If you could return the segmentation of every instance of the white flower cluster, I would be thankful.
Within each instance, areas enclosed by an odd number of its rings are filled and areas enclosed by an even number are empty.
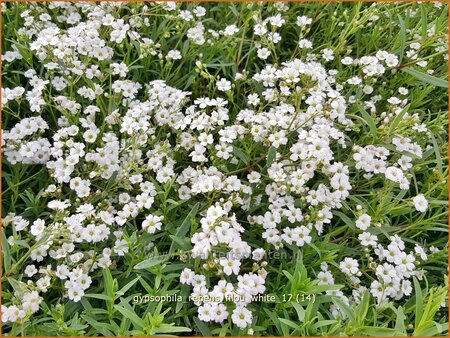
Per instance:
[[[405,243],[396,235],[390,237],[390,243],[386,247],[378,243],[378,237],[369,232],[362,232],[358,237],[362,247],[366,248],[366,257],[369,262],[369,268],[373,271],[374,279],[368,288],[361,279],[362,273],[360,269],[360,265],[356,259],[349,257],[344,258],[339,264],[339,268],[342,273],[346,275],[353,287],[353,291],[351,296],[346,296],[343,292],[330,291],[326,293],[339,297],[347,304],[354,303],[358,304],[363,293],[369,289],[370,293],[375,297],[379,306],[385,306],[391,298],[397,300],[407,296],[411,295],[412,289],[411,277],[415,276],[419,279],[423,279],[424,271],[420,267],[421,263],[427,261],[428,257],[424,248],[416,244],[414,251],[407,252],[405,248]],[[317,277],[321,280],[320,284],[330,285],[334,284],[335,277],[328,269],[328,265],[324,265]],[[345,312],[333,305],[331,310],[337,315],[340,311],[343,316]]]
[[[3,131],[2,136],[2,146],[4,154],[9,162],[13,164],[19,163],[32,164],[46,164],[49,159],[49,153],[51,145],[48,139],[41,137],[44,131],[48,129],[49,127],[46,121],[41,116],[35,116],[37,117],[24,118],[9,131]]]
[[[280,62],[265,62],[255,74],[237,73],[236,80],[214,77],[200,96],[175,88],[160,80],[143,83],[130,75],[135,62],[123,58],[122,45],[138,46],[140,59],[161,53],[161,45],[139,33],[139,27],[151,25],[147,18],[119,18],[116,9],[121,3],[81,3],[51,2],[46,5],[30,4],[31,10],[21,13],[25,25],[19,33],[29,44],[29,51],[43,63],[43,73],[30,69],[23,73],[24,87],[2,88],[2,107],[11,109],[25,97],[29,110],[37,116],[23,118],[2,134],[3,154],[10,164],[38,164],[46,166],[51,182],[39,195],[49,199],[47,206],[50,211],[31,221],[14,214],[6,215],[3,226],[14,226],[15,232],[7,239],[12,246],[27,238],[32,249],[23,271],[31,291],[16,297],[13,305],[2,306],[2,320],[12,322],[38,311],[43,294],[62,281],[64,296],[78,303],[89,288],[93,271],[113,265],[129,252],[130,243],[127,235],[146,236],[162,231],[168,221],[159,199],[163,189],[170,187],[180,199],[172,204],[202,201],[199,220],[201,227],[192,237],[191,259],[180,275],[180,283],[192,286],[192,297],[202,321],[221,323],[229,318],[240,329],[251,325],[253,317],[250,307],[254,297],[266,291],[265,249],[253,245],[250,234],[260,236],[265,242],[265,248],[299,250],[326,232],[336,210],[344,208],[352,194],[352,176],[361,175],[368,180],[380,174],[403,190],[409,188],[414,160],[422,158],[422,149],[411,131],[404,132],[411,124],[424,132],[418,114],[408,114],[408,100],[391,97],[387,100],[388,108],[378,116],[383,133],[391,122],[401,120],[401,128],[380,142],[353,144],[351,133],[357,131],[348,110],[357,98],[344,96],[347,88],[361,87],[366,96],[373,92],[374,78],[399,65],[397,56],[384,51],[357,59],[343,57],[341,63],[360,69],[364,76],[355,76],[343,82],[337,79],[338,71],[324,66],[339,56],[330,49]],[[355,234],[366,251],[374,280],[368,287],[362,280],[358,259],[345,257],[338,266],[354,291],[352,297],[336,291],[330,292],[347,302],[356,301],[367,286],[379,304],[411,294],[411,277],[421,277],[420,262],[428,259],[424,249],[418,246],[410,253],[399,236],[390,236],[390,245],[382,246],[372,231],[373,221],[369,212],[358,212]],[[233,24],[218,32],[207,28],[205,7],[197,6],[192,11],[179,9],[175,3],[160,4],[173,21],[186,23],[186,39],[198,47],[222,36],[230,40],[239,35],[240,28]],[[257,39],[258,59],[269,60],[272,46],[281,42],[279,31],[287,22],[282,14],[289,6],[284,3],[276,3],[279,13],[265,18],[254,17],[253,33]],[[298,47],[311,50],[313,43],[304,38],[313,19],[299,15],[293,24],[301,30]],[[244,107],[237,107],[231,98],[237,83],[250,89]],[[335,277],[324,263],[318,277],[322,284],[334,284]],[[420,193],[411,202],[417,211],[425,212],[429,206],[426,197]],[[159,62],[173,63],[183,58],[182,53],[174,47]],[[4,54],[3,62],[20,62],[23,56],[15,49]],[[374,95],[363,105],[377,112],[379,98]],[[197,66],[204,75],[208,68],[199,61]],[[151,7],[144,5],[141,13],[147,13]],[[336,316],[340,309],[332,306],[332,311]],[[243,210],[248,218],[238,219]],[[404,88],[398,91],[404,96],[408,91]]]
[[[260,99],[261,105],[266,105],[269,109],[256,112],[250,109],[242,110],[236,118],[245,126],[254,140],[276,149],[274,162],[266,169],[271,183],[265,186],[265,191],[269,205],[268,210],[262,216],[249,216],[249,221],[260,225],[264,228],[263,237],[276,248],[280,248],[285,243],[301,246],[311,241],[310,231],[315,228],[320,235],[324,225],[330,222],[332,217],[331,210],[342,206],[341,202],[347,198],[351,189],[348,166],[341,162],[335,161],[332,148],[335,144],[345,149],[343,126],[351,126],[352,122],[345,116],[346,105],[343,97],[332,85],[336,80],[327,73],[323,66],[315,62],[305,63],[298,59],[285,63],[279,70],[271,65],[252,77],[257,82],[261,82],[265,88]],[[319,175],[324,175],[327,179],[314,188],[309,186],[309,182]],[[280,232],[279,225],[286,220],[297,227],[284,227]],[[285,149],[282,156],[278,151],[281,147]],[[295,207],[297,201],[300,205]]]
[[[2,318],[2,322],[14,322],[20,319],[22,319],[29,315],[37,312],[40,308],[39,306],[43,299],[44,298],[40,297],[37,291],[31,291],[22,295],[20,301],[20,305],[14,305],[6,306],[2,304],[1,308]]]
[[[252,314],[246,307],[256,295],[264,293],[265,289],[264,283],[267,273],[264,267],[267,262],[261,261],[265,251],[261,249],[252,250],[249,244],[242,239],[241,234],[246,230],[237,222],[235,214],[229,215],[232,206],[232,202],[225,202],[222,207],[219,203],[207,209],[205,217],[201,218],[200,223],[202,227],[202,231],[195,234],[192,238],[193,248],[191,254],[193,258],[200,258],[205,261],[203,268],[207,270],[215,270],[223,278],[216,284],[207,284],[205,275],[197,274],[189,268],[184,269],[180,278],[181,283],[193,286],[191,298],[198,307],[199,318],[204,321],[222,322],[228,318],[226,303],[234,303],[235,307],[232,313],[233,322],[240,328],[244,328],[250,324],[252,319]],[[245,260],[253,260],[250,273],[241,273]],[[236,276],[237,283],[233,284],[231,276]]]

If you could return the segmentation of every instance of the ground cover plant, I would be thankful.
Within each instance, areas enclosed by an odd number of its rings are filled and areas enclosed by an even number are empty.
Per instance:
[[[447,283],[448,69],[447,3],[401,3],[300,3],[50,2],[28,3],[2,3],[2,332],[6,335],[191,335],[328,336],[332,335],[417,336],[447,335],[448,331]]]

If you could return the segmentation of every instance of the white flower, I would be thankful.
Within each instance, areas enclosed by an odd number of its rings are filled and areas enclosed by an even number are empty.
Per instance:
[[[48,206],[48,208],[57,210],[61,211],[67,209],[70,205],[71,204],[67,201],[63,201],[53,200],[49,202],[47,206]]]
[[[359,77],[358,76],[354,76],[347,80],[347,83],[353,85],[357,85],[362,83],[362,79]]]
[[[348,57],[345,57],[341,59],[341,63],[345,65],[349,65],[353,64],[353,60],[354,62],[353,58],[346,56]]]
[[[111,66],[113,74],[118,75],[121,77],[125,77],[127,74],[129,70],[126,64],[122,62],[120,63],[112,63]]]
[[[317,278],[320,280],[318,284],[321,285],[330,285],[334,284],[334,278],[330,271],[325,270],[318,273]]]
[[[390,166],[392,167],[388,167],[385,172],[385,177],[390,180],[396,182],[400,183],[403,180],[404,176],[404,175],[401,169],[394,167]]]
[[[217,89],[220,91],[226,92],[231,90],[231,82],[227,80],[224,78],[223,78],[218,81],[217,80],[216,86],[217,84]]]
[[[178,60],[182,58],[181,52],[177,50],[170,50],[167,55],[168,58],[174,60]]]
[[[236,274],[236,276],[239,272],[241,263],[237,260],[222,258],[219,260],[220,264],[223,268],[224,273],[227,275]]]
[[[425,212],[428,208],[428,202],[427,200],[423,194],[419,194],[413,198],[413,201],[415,209],[420,212]]]
[[[358,262],[354,259],[347,257],[341,262],[340,262],[339,266],[342,272],[348,275],[357,275],[359,271],[359,266]]]
[[[409,92],[407,88],[401,87],[398,89],[398,92],[402,95],[407,95]]]
[[[144,221],[143,220],[142,226],[143,230],[147,231],[148,233],[152,234],[156,232],[156,230],[161,230],[162,222],[161,224],[161,220],[165,217],[161,216],[148,215]]]
[[[376,246],[377,242],[377,236],[372,234],[368,232],[364,232],[358,236],[358,238],[360,241],[362,246]]]
[[[191,269],[187,268],[185,268],[182,272],[180,276],[180,282],[183,284],[187,284],[191,285],[192,284],[194,280],[195,274]]]
[[[258,95],[259,94],[253,93],[248,96],[248,103],[254,106],[256,106],[260,103],[260,99]]]
[[[267,29],[265,25],[263,24],[257,24],[253,26],[254,34],[258,36],[262,36],[266,34],[267,33]]]
[[[287,143],[288,139],[287,139],[285,131],[281,130],[282,131],[279,131],[270,135],[269,137],[269,141],[271,142],[273,147],[278,148],[282,145],[288,144]]]
[[[236,26],[237,25],[231,25],[227,26],[224,30],[224,35],[227,36],[231,36],[240,31],[239,30]]]
[[[298,44],[298,45],[300,48],[311,49],[313,45],[312,42],[306,39],[301,39]]]
[[[45,229],[45,224],[44,220],[40,219],[38,219],[34,221],[30,229],[30,232],[36,237],[40,236],[44,231]]]
[[[24,273],[29,277],[31,277],[37,273],[38,271],[35,266],[36,265],[29,265],[25,267]]]
[[[262,47],[264,48],[260,48],[257,50],[257,54],[258,58],[265,60],[266,59],[271,55],[271,53],[268,48]]]
[[[312,23],[312,19],[306,16],[298,16],[297,19],[296,24],[300,27],[304,27],[311,24]]]
[[[358,228],[364,231],[370,226],[371,221],[371,217],[367,214],[363,214],[361,215],[360,215],[355,223]]]
[[[212,304],[210,303],[206,303],[203,305],[198,307],[198,317],[200,320],[208,322],[212,320],[213,313],[212,312]]]
[[[260,261],[264,258],[265,254],[266,253],[264,249],[260,248],[256,249],[252,252],[252,259],[256,261]]]
[[[232,318],[232,322],[237,326],[242,329],[246,328],[249,324],[251,324],[252,319],[252,315],[250,311],[244,307],[237,306],[233,311],[231,318]]]
[[[247,175],[247,177],[250,183],[259,183],[261,179],[261,174],[255,171],[252,171],[251,173]]]
[[[202,17],[206,15],[206,9],[202,6],[196,6],[193,11],[194,14],[198,17]]]
[[[194,147],[194,151],[191,152],[190,155],[192,157],[192,161],[197,162],[202,162],[207,161],[207,159],[204,155],[206,148],[200,144],[196,144]]]
[[[332,54],[334,54],[333,50],[329,49],[323,49],[322,52],[322,56],[324,60],[329,61],[333,60],[334,59],[334,55]]]

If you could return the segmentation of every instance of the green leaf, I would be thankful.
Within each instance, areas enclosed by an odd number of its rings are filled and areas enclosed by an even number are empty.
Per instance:
[[[228,66],[232,66],[236,64],[234,63],[224,63],[220,62],[222,63],[208,63],[205,65],[209,68],[219,68]]]
[[[104,291],[105,290],[107,295],[112,299],[113,295],[114,295],[113,284],[113,279],[111,273],[109,269],[103,269]]]
[[[424,306],[422,291],[420,285],[418,281],[414,276],[413,278],[415,293],[416,302],[415,307],[415,326],[418,327],[422,317]]]
[[[233,147],[233,151],[234,155],[240,159],[243,163],[247,165],[248,161],[248,159],[245,153],[240,149],[234,146]]]
[[[435,153],[437,167],[441,175],[443,172],[443,162],[440,153],[438,144],[435,137],[430,133],[430,137],[432,141],[433,145],[433,149]]]
[[[358,108],[364,120],[369,127],[371,133],[374,140],[376,140],[377,136],[377,128],[375,122],[370,114],[360,105],[358,105]]]
[[[340,309],[341,309],[351,322],[355,323],[356,321],[355,315],[354,314],[348,305],[343,302],[340,298],[336,297],[332,297],[332,300],[335,305]]]
[[[311,288],[310,291],[312,293],[319,293],[327,291],[335,290],[339,290],[344,287],[341,285],[333,284],[335,285],[317,285]]]
[[[275,161],[276,157],[276,148],[272,146],[268,149],[267,161],[266,167],[270,167]]]
[[[430,327],[426,329],[421,330],[419,334],[414,333],[413,335],[424,337],[439,336],[443,336],[445,335],[441,334],[448,330],[448,328],[449,322],[443,323],[430,322]]]
[[[401,63],[403,59],[405,49],[406,45],[406,27],[405,22],[399,14],[398,16],[400,27],[400,29],[398,37],[399,43],[400,45],[398,54],[399,58],[399,63]],[[408,16],[408,11],[406,11],[406,12]]]
[[[131,320],[133,323],[137,328],[142,330],[146,325],[146,323],[133,311],[124,307],[119,305],[114,305],[115,309],[119,311],[123,316]]]
[[[219,336],[219,337],[223,337],[226,336],[226,332],[227,333],[229,328],[229,324],[227,323],[220,329]]]
[[[108,191],[109,190],[113,187],[116,182],[118,173],[118,171],[114,171],[110,178],[109,179],[107,184],[104,190],[104,191]]]
[[[360,327],[357,333],[372,336],[388,336],[401,335],[401,332],[391,328],[380,327],[365,326],[361,327]]]
[[[336,320],[322,320],[317,323],[311,326],[313,328],[311,329],[317,330],[319,328],[326,326],[332,325],[338,323],[338,321]]]
[[[370,299],[369,292],[366,290],[363,295],[361,301],[356,310],[356,314],[358,319],[359,324],[362,325],[364,322],[366,318],[369,307]]]
[[[299,327],[299,325],[290,320],[282,318],[278,318],[279,321],[295,329],[298,329]]]
[[[403,334],[406,335],[407,333],[405,325],[405,321],[406,317],[404,313],[403,309],[400,305],[395,311],[396,311],[396,320],[395,329],[399,331]]]
[[[397,127],[403,119],[405,114],[406,114],[408,109],[409,109],[410,105],[406,105],[399,114],[395,116],[394,120],[390,123],[389,132],[390,136],[391,134],[392,136],[397,129]]]
[[[277,328],[278,332],[282,332],[284,327],[278,319],[275,314],[268,309],[266,308],[264,308],[264,310],[267,314],[272,322]],[[284,333],[283,331],[283,335],[288,335]]]
[[[180,295],[182,297],[184,298],[182,299],[187,299],[189,295],[190,291],[190,289],[189,285],[183,284],[182,286],[181,284]],[[175,313],[178,313],[182,308],[184,304],[183,302],[177,302],[175,310]]]
[[[434,76],[412,69],[405,68],[401,70],[411,75],[421,81],[430,84],[434,86],[445,88],[447,89],[448,87],[448,81],[444,79],[438,78]]]
[[[111,299],[111,297],[107,295],[103,294],[85,294],[84,296],[88,298],[100,299],[103,300],[110,301]]]
[[[199,208],[199,203],[196,203],[192,208],[191,210],[182,223],[178,229],[175,235],[176,238],[180,239],[184,239],[190,228],[191,224],[192,224],[191,219],[196,216],[197,213]],[[170,250],[169,248],[169,253],[173,253],[177,248],[182,248],[181,243],[175,240],[174,240],[171,245]]]
[[[351,230],[355,230],[356,229],[356,225],[355,224],[349,217],[342,213],[343,212],[333,210],[332,213],[340,218],[341,218],[342,221],[344,221],[344,223],[348,225]]]
[[[89,324],[104,336],[113,336],[114,328],[109,324],[105,323],[101,323],[86,315],[81,314],[81,318],[82,318]]]
[[[117,292],[117,294],[122,295],[123,295],[137,282],[138,282],[141,277],[139,275],[138,277],[134,279],[128,283]]]
[[[11,257],[10,247],[5,234],[5,231],[2,231],[2,256],[4,271],[5,271],[7,275],[11,267],[12,258]]]
[[[138,270],[145,269],[161,264],[168,260],[170,258],[167,256],[157,256],[155,257],[151,257],[139,263],[134,266],[134,269]]]
[[[170,324],[162,323],[164,324],[160,324],[160,326],[155,329],[155,332],[158,333],[168,333],[187,332],[191,332],[191,329],[187,328],[188,327],[174,326],[174,324]]]
[[[299,304],[294,302],[292,304],[297,313],[298,319],[301,322],[303,322],[305,318],[305,311],[303,307]]]
[[[426,332],[431,329],[435,328],[437,323],[433,321],[433,319],[436,313],[440,308],[441,303],[445,301],[448,291],[446,287],[440,287],[438,288],[432,288],[427,296],[428,300],[427,301],[420,320],[418,325],[416,325],[413,335],[416,336],[424,336]]]
[[[203,336],[212,336],[212,334],[207,325],[198,318],[197,317],[193,317],[193,319],[197,327]]]

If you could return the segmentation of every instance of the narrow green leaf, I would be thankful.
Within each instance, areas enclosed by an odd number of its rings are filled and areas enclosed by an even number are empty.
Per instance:
[[[111,332],[114,332],[112,327],[111,326],[111,325],[104,323],[100,323],[89,316],[87,315],[83,315],[82,313],[81,317],[89,324],[98,331],[104,336],[111,336],[115,335]]]
[[[193,317],[193,319],[197,327],[203,336],[212,336],[212,334],[207,325],[198,318],[197,317]]]
[[[139,275],[138,277],[134,279],[128,283],[118,291],[118,294],[124,295],[132,286],[138,282],[141,277]]]
[[[196,216],[197,213],[199,208],[199,203],[196,203],[192,208],[191,210],[182,223],[178,229],[175,235],[176,238],[181,239],[185,238],[185,237],[189,230],[191,225],[191,219]],[[173,253],[177,248],[181,248],[181,243],[177,242],[178,241],[173,241],[169,250],[170,253]]]
[[[299,304],[294,302],[292,304],[297,313],[298,319],[301,322],[303,322],[305,318],[305,311],[303,307]]]
[[[401,63],[403,59],[404,53],[406,46],[406,27],[405,22],[399,14],[398,17],[400,26],[400,30],[398,36],[399,43],[400,45],[398,55],[399,59],[399,63]],[[405,12],[408,13],[408,11]]]
[[[401,70],[407,73],[421,81],[432,85],[435,86],[444,88],[448,89],[448,81],[444,79],[438,78],[434,76],[412,69],[405,68]]]
[[[187,328],[188,327],[174,326],[174,324],[169,324],[163,323],[157,328],[155,330],[156,333],[170,333],[187,332],[191,332],[191,329]]]
[[[343,302],[340,298],[336,297],[332,297],[332,300],[335,305],[340,309],[341,309],[351,322],[354,323],[356,322],[356,319],[354,314],[348,305]]]
[[[290,320],[282,318],[278,318],[279,321],[295,329],[298,329],[299,327],[299,325]]]
[[[138,270],[145,269],[161,264],[168,260],[168,257],[166,256],[154,256],[156,257],[151,257],[139,263],[134,266],[134,269]]]
[[[119,305],[114,305],[115,309],[119,311],[122,315],[131,320],[133,323],[137,328],[142,330],[146,325],[146,323],[133,311],[124,307]]]
[[[407,106],[403,108],[401,112],[397,115],[395,116],[394,120],[390,123],[389,132],[390,135],[394,135],[397,129],[397,127],[403,119],[408,110],[410,106],[411,105],[407,105]]]
[[[414,282],[415,296],[416,300],[415,309],[415,326],[418,327],[422,317],[424,307],[422,291],[419,283],[418,281],[414,276],[413,280]]]
[[[355,230],[356,228],[356,226],[354,222],[347,216],[341,212],[339,211],[332,211],[332,213],[340,218],[341,218],[342,221],[344,221],[344,223],[348,225],[351,230]]]
[[[358,105],[358,108],[362,116],[369,127],[371,133],[374,140],[376,140],[377,136],[377,128],[375,122],[370,114],[360,105]]]
[[[103,294],[85,294],[84,296],[88,298],[91,298],[104,300],[108,301],[111,300],[111,297],[107,295]]]
[[[103,269],[103,273],[104,287],[106,293],[110,298],[110,299],[112,298],[114,293],[113,288],[113,279],[111,273],[109,269]]]
[[[5,234],[5,231],[2,231],[2,257],[4,270],[6,274],[8,274],[11,267],[12,258],[11,257],[10,247]]]
[[[276,157],[276,148],[272,146],[271,146],[268,151],[267,160],[266,168],[267,166],[267,168],[271,166],[275,161]]]
[[[240,149],[235,146],[233,146],[233,151],[234,155],[240,159],[243,163],[247,165],[248,163],[248,159],[245,153]]]
[[[433,149],[435,153],[437,167],[441,175],[443,172],[443,162],[440,153],[438,144],[435,137],[430,133],[430,135],[433,145]]]
[[[398,335],[402,334],[400,332],[396,330],[391,328],[380,327],[362,326],[364,327],[360,327],[357,333],[360,334],[372,336],[391,336]]]
[[[406,317],[404,313],[403,309],[400,305],[397,310],[396,308],[396,320],[395,329],[399,331],[406,336],[407,334],[406,328],[405,325],[405,321]]]

